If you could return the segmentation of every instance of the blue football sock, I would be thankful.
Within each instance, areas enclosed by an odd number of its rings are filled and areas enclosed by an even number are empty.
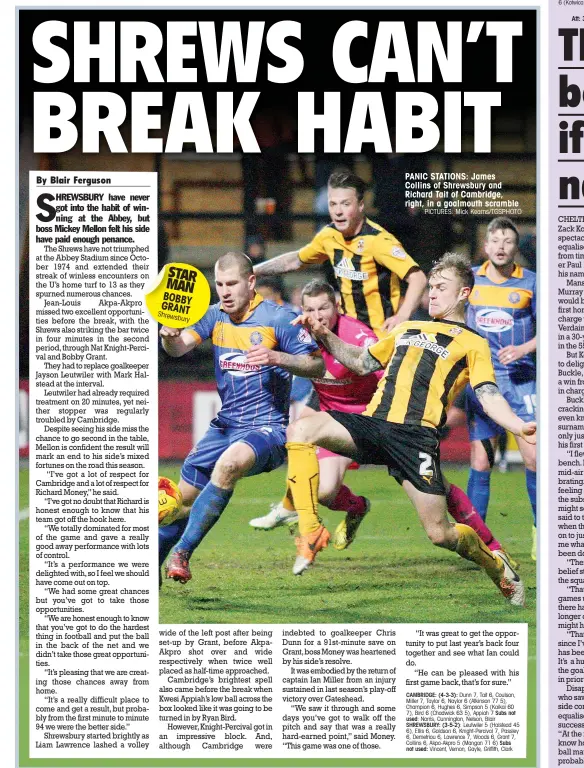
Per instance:
[[[220,488],[209,482],[194,502],[191,510],[186,529],[174,550],[187,551],[190,555],[200,543],[219,518],[231,498],[233,491]]]
[[[467,488],[467,495],[483,521],[486,519],[487,512],[490,494],[490,471],[479,471],[471,468],[470,470]]]
[[[167,526],[159,526],[158,531],[159,557],[159,567],[163,564],[172,547],[176,544],[181,537],[187,525],[188,518],[183,518]]]
[[[537,484],[536,480],[537,476],[537,472],[527,469],[525,470],[526,476],[526,483],[528,495],[531,504],[533,517],[533,523],[535,527],[537,524],[537,517],[536,513],[537,499]]]

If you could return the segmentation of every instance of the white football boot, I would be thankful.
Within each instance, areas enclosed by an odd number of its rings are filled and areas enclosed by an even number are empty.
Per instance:
[[[276,504],[271,505],[269,513],[263,517],[255,518],[249,521],[249,525],[257,529],[265,530],[269,530],[286,525],[291,526],[298,522],[298,515],[296,511],[290,511],[286,510],[281,502]]]

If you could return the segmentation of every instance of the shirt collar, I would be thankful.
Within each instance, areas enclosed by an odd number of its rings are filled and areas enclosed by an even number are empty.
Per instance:
[[[263,297],[259,293],[255,292],[253,297],[250,302],[248,309],[242,318],[242,319],[237,322],[239,323],[243,322],[249,318],[258,305],[264,301]],[[224,310],[223,309],[222,303],[220,309]]]
[[[510,276],[512,278],[523,278],[523,267],[516,263],[514,263],[514,267],[513,271]],[[477,271],[477,275],[486,276],[486,271],[490,262],[489,260],[486,260]]]
[[[362,237],[363,230],[366,226],[371,224],[370,220],[366,217],[364,217],[361,227],[357,233],[348,238],[343,235],[336,227],[332,220],[329,226],[330,226],[338,233],[340,237],[345,243],[349,243],[358,237]]]

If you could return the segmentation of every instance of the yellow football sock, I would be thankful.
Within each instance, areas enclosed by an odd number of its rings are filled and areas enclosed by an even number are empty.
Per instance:
[[[459,535],[456,551],[461,557],[474,562],[484,569],[492,580],[498,584],[502,577],[504,572],[504,566],[501,560],[494,555],[471,527],[461,524],[456,524],[455,527]]]
[[[282,505],[286,511],[291,512],[295,511],[292,499],[291,489],[288,484],[286,493],[281,502]]]
[[[312,533],[320,527],[321,523],[318,516],[318,500],[319,466],[314,445],[294,442],[285,444],[288,451],[288,488],[291,493],[293,504],[299,516],[299,531],[302,536]]]

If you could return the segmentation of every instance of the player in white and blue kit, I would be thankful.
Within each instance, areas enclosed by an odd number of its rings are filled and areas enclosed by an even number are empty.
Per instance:
[[[255,290],[255,278],[251,261],[244,254],[231,252],[221,257],[215,265],[215,282],[220,303],[211,306],[203,318],[192,326],[182,330],[163,327],[160,332],[165,351],[172,356],[181,356],[209,337],[213,341],[216,376],[222,407],[203,438],[187,457],[183,465],[179,484],[185,508],[192,507],[188,518],[159,529],[159,550],[162,563],[175,542],[167,567],[167,576],[183,583],[190,579],[189,558],[218,518],[228,503],[239,478],[273,470],[284,462],[291,379],[293,374],[311,377],[324,375],[325,367],[317,347],[307,331],[291,325],[295,314],[262,298]]]
[[[524,420],[534,420],[536,412],[536,367],[534,355],[536,348],[536,274],[514,262],[518,252],[519,233],[510,218],[498,217],[488,224],[485,248],[488,260],[475,269],[475,284],[467,306],[467,324],[486,338],[490,346],[498,387],[516,414]],[[495,439],[503,431],[485,415],[473,392],[467,391],[467,413],[471,443],[471,468],[467,493],[473,504],[484,519],[487,512],[490,489],[490,474],[494,461]],[[536,506],[536,448],[518,437],[518,446],[525,464],[527,490],[533,513],[535,542]],[[535,546],[532,555],[535,560]]]

